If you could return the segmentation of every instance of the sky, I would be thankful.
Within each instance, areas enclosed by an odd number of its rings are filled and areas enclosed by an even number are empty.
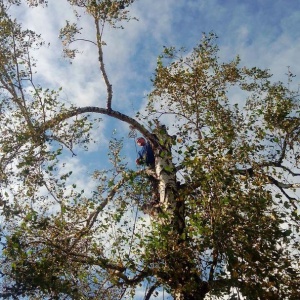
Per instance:
[[[138,0],[130,7],[130,15],[138,19],[123,24],[124,30],[117,30],[105,27],[104,40],[108,44],[104,48],[104,57],[108,75],[113,87],[113,109],[134,116],[138,110],[142,110],[147,100],[147,95],[151,90],[151,80],[153,76],[158,56],[162,51],[164,46],[184,47],[190,50],[199,43],[203,33],[213,32],[217,34],[221,61],[229,61],[239,55],[241,59],[241,65],[268,68],[274,76],[274,80],[287,81],[287,66],[296,75],[300,75],[299,55],[300,51],[300,0],[294,0],[142,0]],[[29,9],[24,6],[10,10],[22,23],[24,28],[29,28],[41,34],[47,46],[34,53],[38,61],[38,72],[37,81],[46,87],[55,88],[62,87],[61,99],[82,106],[91,105],[105,107],[106,89],[99,73],[96,51],[94,44],[83,42],[75,42],[81,52],[72,64],[62,57],[62,46],[58,37],[60,28],[65,25],[65,20],[76,21],[75,17],[66,0],[55,1],[50,0],[47,8],[38,7]],[[129,129],[118,121],[105,119],[94,132],[95,137],[104,146],[114,130],[122,136],[126,137]],[[91,21],[83,15],[81,25],[85,29],[80,37],[86,39],[94,39],[94,30]],[[97,153],[103,155],[103,147],[93,146],[88,153],[89,158],[97,159]],[[126,140],[125,145],[130,154],[133,143]],[[296,77],[295,86],[300,81]],[[131,162],[135,159],[130,156]]]
[[[229,61],[240,55],[241,64],[249,67],[253,66],[270,69],[275,81],[287,82],[287,66],[296,76],[294,85],[296,89],[300,76],[300,0],[138,0],[130,7],[130,15],[138,19],[123,24],[124,30],[117,30],[106,27],[104,37],[107,46],[104,47],[104,57],[108,75],[113,87],[113,109],[134,116],[136,112],[143,109],[147,100],[147,95],[151,90],[151,82],[158,57],[165,46],[183,47],[190,50],[199,43],[203,32],[208,33],[212,31],[217,34],[221,61]],[[24,28],[29,28],[41,34],[47,46],[33,53],[37,60],[37,80],[42,86],[56,89],[62,87],[61,99],[79,106],[96,106],[105,107],[106,89],[99,74],[96,50],[92,43],[77,42],[81,52],[72,64],[63,58],[61,43],[58,38],[60,28],[65,24],[65,20],[76,20],[66,0],[50,0],[47,8],[29,8],[22,6],[9,10],[21,22]],[[68,168],[80,170],[77,174],[79,185],[90,186],[87,175],[93,168],[106,166],[107,159],[106,155],[108,142],[114,131],[118,137],[124,137],[124,154],[133,166],[136,154],[133,140],[127,137],[129,130],[127,126],[118,121],[104,117],[98,128],[94,129],[93,135],[99,143],[91,146],[89,152],[78,151],[78,156],[68,158]],[[85,39],[93,39],[94,31],[92,24],[84,15],[81,24],[85,29],[81,37]]]

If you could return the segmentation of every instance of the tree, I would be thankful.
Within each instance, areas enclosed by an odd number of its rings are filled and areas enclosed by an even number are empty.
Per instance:
[[[225,63],[219,62],[215,34],[207,34],[191,53],[166,47],[158,61],[145,116],[133,118],[113,109],[113,90],[104,64],[103,41],[104,23],[116,27],[119,21],[129,20],[127,8],[135,1],[99,0],[67,0],[80,18],[80,12],[84,11],[95,23],[96,34],[94,43],[97,47],[99,68],[107,89],[106,107],[78,107],[64,103],[59,96],[60,90],[50,90],[35,83],[35,63],[30,52],[42,44],[40,37],[30,30],[24,30],[8,13],[8,6],[21,1],[1,1],[0,87],[1,91],[1,193],[2,215],[1,298],[6,299],[28,296],[32,299],[121,299],[134,294],[137,287],[146,282],[151,286],[145,293],[145,299],[150,299],[157,288],[163,287],[177,300],[204,299],[206,295],[223,296],[233,288],[249,299],[296,299],[299,294],[299,201],[292,194],[299,186],[299,94],[280,82],[272,83],[268,70],[241,67],[239,58]],[[100,114],[116,119],[131,126],[132,134],[139,132],[149,140],[155,152],[155,169],[131,170],[121,154],[123,140],[111,139],[109,157],[112,169],[95,171],[93,175],[94,189],[89,192],[76,186],[70,171],[65,170],[63,161],[67,152],[79,146],[88,147],[91,141],[90,131],[97,121],[91,117]],[[67,57],[74,59],[77,51],[70,48],[80,32],[77,25],[67,22],[60,34]],[[237,87],[247,95],[244,107],[229,101],[228,96],[231,87]],[[150,211],[150,224],[141,208],[157,193],[160,205]],[[174,121],[172,131],[175,135],[167,134],[171,129],[163,124],[164,116],[172,117]],[[45,5],[45,1],[26,1],[31,5]],[[136,214],[133,221],[128,214],[131,210]]]

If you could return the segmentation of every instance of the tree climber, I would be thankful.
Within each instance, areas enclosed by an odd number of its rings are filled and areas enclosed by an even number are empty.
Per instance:
[[[145,142],[147,141],[142,137],[138,137],[136,141],[139,146],[143,148],[138,152],[138,156],[140,156],[136,159],[136,163],[137,165],[141,165],[145,164],[147,167],[154,168],[155,164],[155,159],[153,151],[151,146],[149,142]]]
[[[143,137],[139,137],[136,141],[138,145],[143,148],[138,152],[138,157],[136,160],[136,164],[139,165],[145,165],[150,169],[154,169],[155,165],[155,159],[154,155],[153,150],[149,142],[144,139]],[[147,176],[151,184],[153,190],[152,193],[152,198],[150,202],[151,203],[147,203],[142,206],[143,211],[146,213],[152,214],[153,212],[153,207],[155,207],[159,206],[159,201],[158,184],[157,179],[156,179],[152,176],[147,175],[149,176]]]

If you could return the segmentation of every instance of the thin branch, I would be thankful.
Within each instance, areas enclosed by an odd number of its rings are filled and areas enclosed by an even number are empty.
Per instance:
[[[218,259],[218,250],[216,249],[214,249],[212,255],[213,255],[213,259],[209,274],[209,282],[213,282],[214,276],[214,272],[217,265]]]
[[[75,152],[72,150],[72,146],[71,145],[69,146],[63,141],[61,139],[54,135],[49,135],[51,136],[45,135],[45,138],[51,140],[59,142],[61,144],[67,148],[72,154],[72,156],[76,156]]]
[[[287,134],[283,142],[283,145],[281,154],[277,162],[276,163],[280,165],[282,164],[283,160],[285,157],[287,145],[287,140],[288,136]]]
[[[156,283],[152,286],[151,287],[147,293],[144,299],[145,300],[149,300],[151,296],[156,289],[159,285]]]
[[[19,99],[15,99],[15,101],[19,106],[28,125],[31,130],[33,127],[32,123],[29,116],[28,110],[26,106],[26,102],[25,97],[23,90],[23,88],[21,82],[19,66],[16,55],[15,56],[16,51],[16,47],[15,34],[16,33],[12,32],[13,48],[13,60],[15,64],[18,86],[17,86],[21,94],[21,98],[23,102],[21,105],[21,101],[20,103]]]
[[[289,173],[290,174],[296,177],[296,176],[300,176],[300,173],[296,173],[292,171],[292,170],[287,167],[283,165],[279,165],[281,166],[277,166],[283,169]]]
[[[107,89],[107,109],[111,111],[112,99],[113,90],[112,92],[112,86],[108,78],[108,76],[106,72],[105,66],[103,58],[103,54],[102,43],[101,34],[99,26],[99,22],[97,18],[95,18],[96,33],[97,37],[98,55],[98,60],[100,64],[100,69],[106,85]]]
[[[88,229],[91,229],[99,214],[105,207],[108,203],[108,202],[112,200],[115,195],[120,187],[127,181],[127,177],[125,175],[111,190],[109,194],[106,198],[89,217],[87,220],[87,225]]]
[[[46,246],[54,247],[55,248],[69,256],[72,261],[76,262],[87,263],[85,264],[95,265],[100,267],[117,271],[121,272],[125,272],[126,268],[116,264],[111,263],[111,261],[107,258],[98,256],[95,258],[91,257],[82,253],[72,251],[71,252],[69,248],[64,248],[62,245],[60,239],[57,244],[57,242],[53,241],[53,238],[46,238],[45,242],[44,242]]]
[[[79,39],[75,39],[69,42],[69,44],[70,44],[77,41],[83,41],[91,43],[95,45],[96,47],[97,45],[98,44],[90,40],[86,39],[78,38]]]
[[[97,265],[106,270],[111,270],[115,271],[114,274],[116,276],[123,280],[124,283],[129,284],[134,284],[141,281],[144,278],[149,275],[151,275],[146,271],[140,271],[140,273],[131,278],[122,273],[126,271],[126,268],[110,262],[108,259],[104,258],[99,258],[97,255],[97,259],[95,259],[77,252],[66,252],[69,255],[71,255],[71,260],[75,262],[86,263],[90,264]],[[65,252],[63,249],[60,250],[62,250]]]
[[[272,177],[273,176],[268,175],[269,180],[278,187],[284,189],[296,188],[300,188],[300,183],[284,183],[279,181]]]
[[[285,184],[280,182],[274,178],[270,176],[268,176],[269,179],[271,183],[273,183],[276,187],[280,188],[279,189],[282,193],[289,201],[295,209],[298,209],[297,204],[296,206],[295,201],[297,201],[297,199],[290,196],[287,193],[284,189],[295,187],[294,185],[297,185],[297,187],[300,187],[300,184]]]

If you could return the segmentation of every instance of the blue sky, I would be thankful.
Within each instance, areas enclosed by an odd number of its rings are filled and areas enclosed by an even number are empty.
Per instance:
[[[203,32],[214,31],[219,37],[220,56],[221,60],[228,61],[239,55],[241,59],[241,65],[254,66],[271,69],[275,80],[281,80],[286,81],[287,66],[291,67],[292,73],[300,75],[299,57],[300,49],[300,1],[296,0],[222,0],[138,0],[131,6],[131,15],[137,17],[140,21],[133,21],[124,24],[125,30],[113,30],[106,26],[104,38],[107,44],[104,50],[107,70],[114,90],[113,108],[132,115],[138,110],[143,109],[146,101],[146,95],[151,89],[150,79],[154,73],[157,57],[161,52],[164,46],[174,46],[192,49],[200,40]],[[62,58],[60,41],[58,40],[59,28],[64,25],[65,19],[74,20],[73,14],[65,0],[56,1],[50,0],[48,9],[37,8],[24,10],[24,6],[14,12],[21,18],[24,25],[42,34],[46,43],[50,42],[50,47],[46,47],[35,53],[38,60],[38,80],[46,86],[56,88],[62,86],[63,90],[61,95],[62,99],[82,106],[89,105],[105,106],[105,87],[98,72],[98,66],[96,52],[92,44],[78,42],[77,46],[82,52],[71,65]],[[106,117],[104,122],[95,134],[102,145],[106,143],[114,128],[123,135],[127,135],[127,127],[117,121],[108,121]],[[81,37],[93,39],[94,31],[92,23],[84,16],[81,24],[85,29]],[[100,151],[95,147],[90,150]]]
[[[150,78],[154,70],[157,56],[161,53],[163,46],[183,46],[190,49],[198,43],[203,32],[214,31],[219,37],[220,55],[223,60],[229,60],[240,54],[242,65],[255,66],[272,69],[276,79],[285,80],[286,66],[291,66],[294,73],[299,75],[300,21],[300,2],[296,0],[235,0],[222,1],[218,0],[138,0],[132,6],[132,15],[140,20],[124,24],[125,30],[110,30],[107,26],[104,38],[107,44],[104,50],[108,72],[114,88],[114,108],[122,110],[128,109],[128,101],[132,103],[135,109],[139,109],[145,99],[145,95],[151,88]],[[103,99],[104,85],[99,84],[98,67],[93,45],[85,43],[77,43],[82,53],[71,66],[61,58],[61,47],[57,38],[59,28],[64,24],[64,19],[75,19],[64,0],[56,1],[50,0],[49,7],[45,9],[34,9],[26,10],[22,9],[17,12],[22,14],[23,24],[43,34],[45,41],[50,43],[50,47],[36,53],[39,61],[39,74],[45,83],[54,87],[63,86],[65,96],[69,101],[84,105],[104,105]],[[82,34],[82,38],[93,38],[94,31],[90,22],[85,18],[83,24],[87,30]]]
[[[133,116],[139,110],[143,111],[146,101],[146,96],[151,90],[151,83],[150,79],[153,75],[158,55],[162,52],[164,46],[185,47],[190,50],[200,41],[203,32],[214,32],[219,36],[220,60],[227,61],[239,55],[241,59],[241,65],[269,68],[274,75],[274,80],[286,81],[287,66],[291,66],[291,70],[296,76],[294,87],[300,82],[300,1],[296,0],[138,0],[131,6],[131,15],[140,20],[124,24],[125,30],[113,30],[107,27],[104,36],[107,45],[104,49],[104,56],[109,77],[114,89],[113,108]],[[82,106],[91,105],[105,107],[106,89],[99,74],[96,50],[91,43],[76,43],[82,52],[71,65],[62,58],[62,49],[58,37],[60,28],[64,25],[65,19],[74,20],[73,12],[69,8],[66,0],[49,0],[49,5],[47,9],[40,8],[28,9],[23,6],[11,9],[11,13],[21,19],[24,28],[28,27],[42,34],[46,44],[50,43],[50,47],[45,47],[34,53],[38,61],[38,72],[37,81],[45,87],[56,88],[63,87],[61,98],[71,103]],[[95,167],[105,166],[108,139],[112,136],[112,131],[116,129],[119,137],[125,136],[125,153],[133,166],[136,153],[133,141],[127,138],[128,127],[118,121],[105,118],[98,128],[93,131],[93,135],[99,143],[91,147],[88,153],[78,152],[78,156],[68,158],[68,168],[77,170],[78,186],[83,185],[88,188],[90,184],[87,175]],[[85,28],[81,38],[94,39],[93,23],[84,15],[81,25]]]

